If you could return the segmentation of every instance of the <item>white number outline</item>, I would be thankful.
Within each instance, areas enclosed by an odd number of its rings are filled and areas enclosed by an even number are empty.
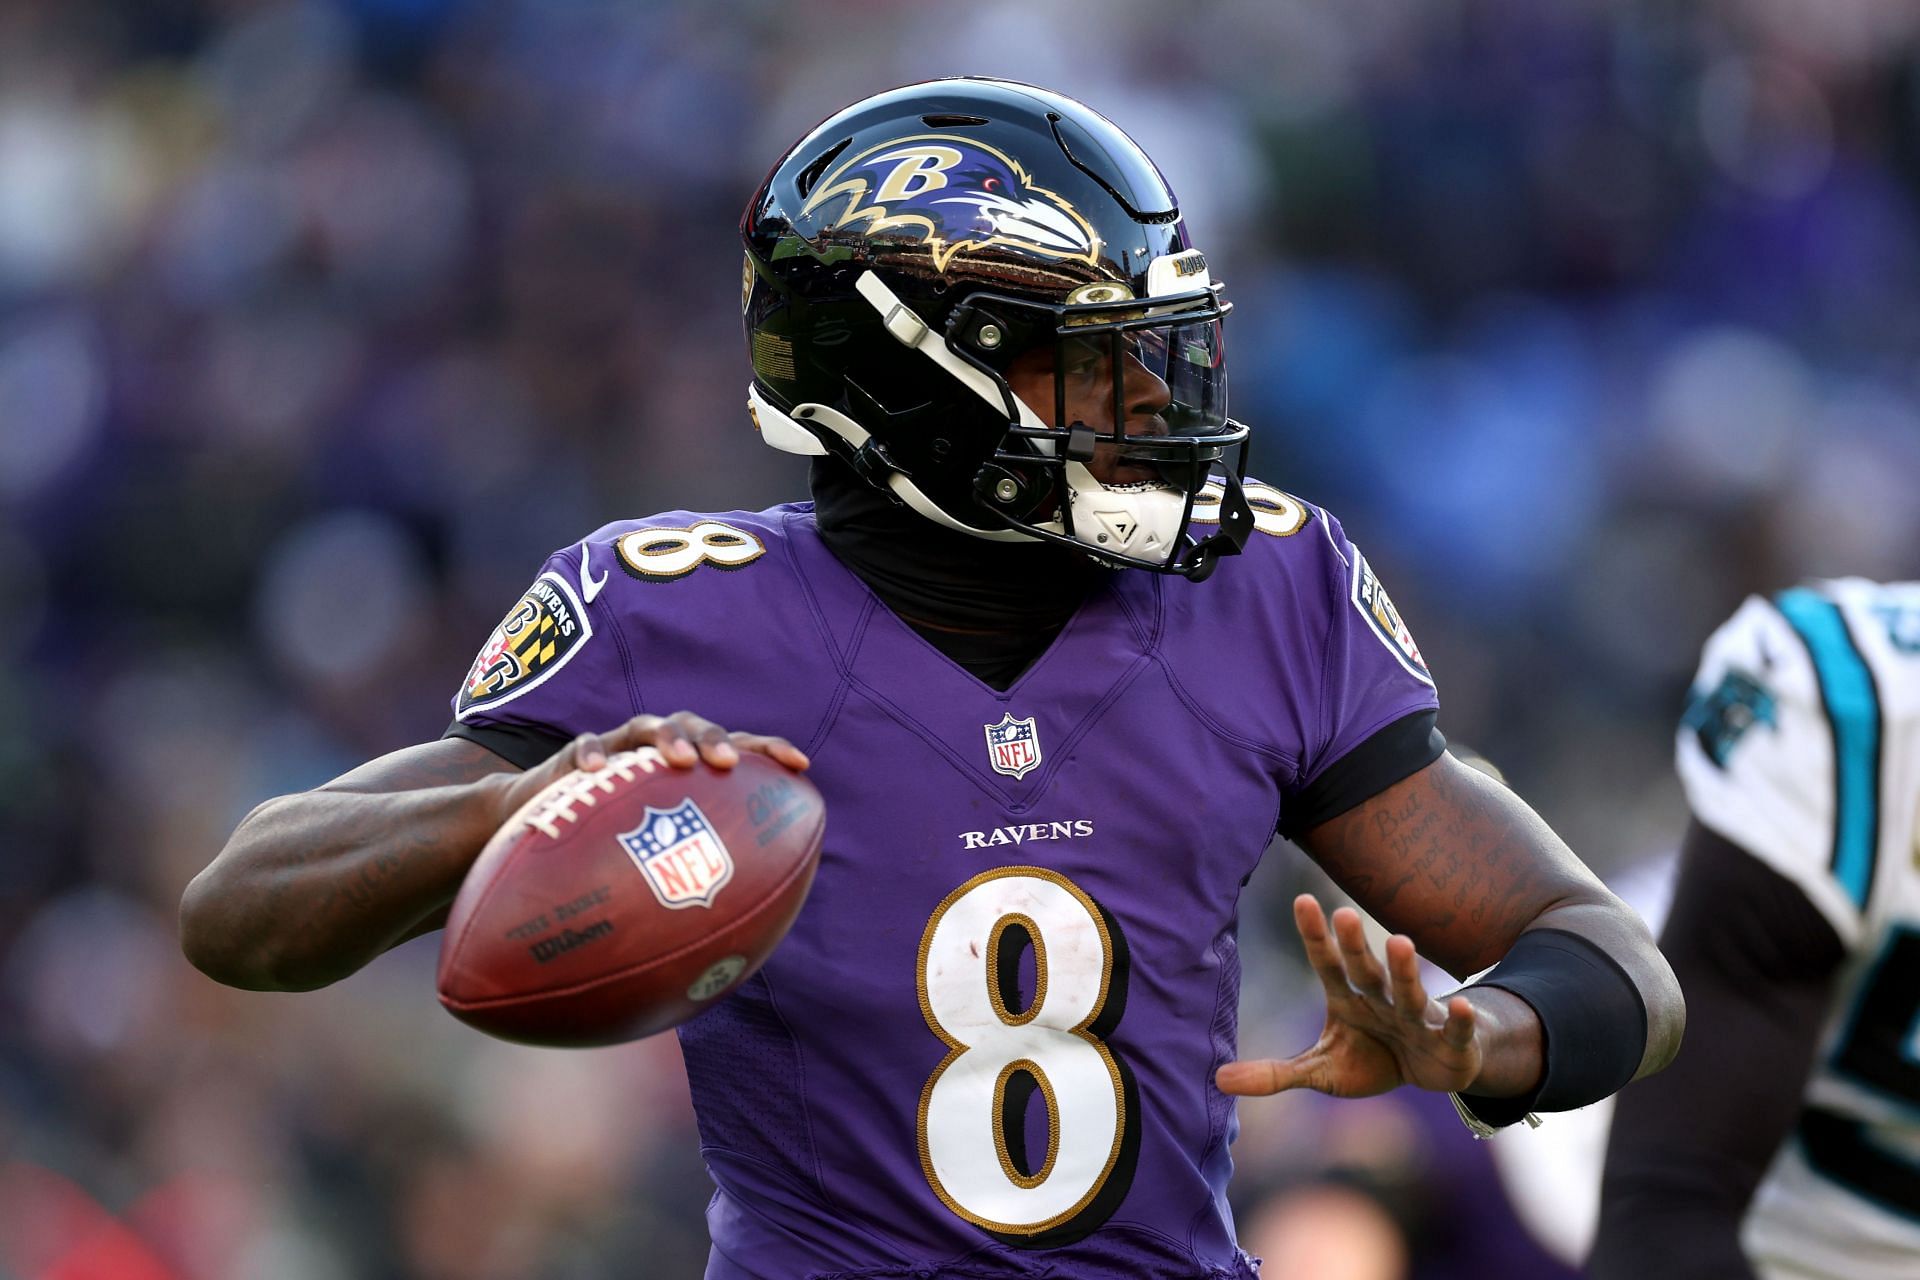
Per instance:
[[[1276,537],[1289,537],[1299,532],[1310,520],[1311,512],[1306,503],[1263,482],[1247,481],[1244,485],[1244,495],[1254,514],[1254,529]],[[1220,505],[1225,491],[1219,481],[1209,480],[1195,497],[1191,523],[1216,524],[1220,522]]]
[[[1031,1239],[1073,1223],[1098,1204],[1124,1163],[1126,1185],[1132,1180],[1132,1160],[1126,1156],[1130,1145],[1137,1147],[1138,1107],[1129,1103],[1134,1091],[1130,1074],[1093,1027],[1104,1018],[1119,986],[1124,1000],[1125,973],[1117,971],[1116,958],[1126,955],[1124,939],[1116,940],[1103,909],[1072,880],[1048,868],[1011,865],[982,872],[951,891],[931,914],[919,947],[916,980],[922,1015],[930,1030],[950,1050],[922,1087],[915,1132],[924,1177],[940,1201],[957,1216],[996,1235],[1033,1246],[1043,1242]],[[932,1006],[927,979],[930,953],[937,929],[948,912],[965,897],[991,881],[1013,877],[1039,878],[1064,890],[1074,898],[1092,921],[1102,946],[1099,990],[1086,1016],[1064,1032],[1088,1044],[1100,1057],[1114,1089],[1115,1115],[1114,1134],[1101,1172],[1071,1207],[1035,1223],[1008,1223],[989,1220],[962,1207],[944,1187],[934,1167],[929,1128],[929,1111],[935,1090],[946,1072],[968,1052],[981,1048],[961,1042],[942,1026]],[[1060,1117],[1057,1097],[1043,1067],[1027,1057],[1004,1063],[996,1080],[988,1123],[993,1124],[995,1148],[1004,1174],[1023,1190],[1039,1187],[1052,1173],[1059,1153]],[[996,919],[980,959],[990,1006],[1004,1027],[1024,1026],[1039,1016],[1046,1000],[1048,977],[1045,943],[1037,922],[1023,913],[1009,912]],[[1016,1073],[1026,1072],[1042,1095],[1048,1110],[1047,1154],[1032,1175],[1023,1175],[1011,1160],[1003,1121],[1006,1089]],[[1035,951],[1035,994],[1027,1009],[1017,1015],[1007,1008],[995,972],[1004,933],[1015,925],[1025,928]],[[1090,1232],[1117,1207],[1118,1197],[1085,1228]]]
[[[751,533],[720,522],[703,520],[686,527],[658,526],[631,531],[618,539],[616,548],[621,565],[630,575],[649,581],[673,581],[687,576],[706,563],[727,571],[741,568],[767,553],[764,543]],[[669,550],[653,549],[668,544]]]

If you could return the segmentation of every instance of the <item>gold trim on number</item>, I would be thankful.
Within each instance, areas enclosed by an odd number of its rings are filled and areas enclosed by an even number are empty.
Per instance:
[[[1038,1064],[1028,1059],[1016,1059],[1003,1068],[995,1083],[993,1101],[996,1150],[1003,1170],[1014,1183],[1026,1189],[1032,1189],[1041,1185],[1051,1173],[1059,1152],[1059,1113],[1057,1097],[1048,1078]],[[1021,1173],[1012,1161],[1007,1136],[1005,1091],[1015,1072],[1025,1072],[1034,1080],[1045,1101],[1048,1118],[1048,1138],[1045,1158],[1031,1176]]]
[[[632,530],[615,540],[616,555],[634,573],[657,579],[672,580],[686,576],[707,563],[724,570],[741,568],[767,554],[765,543],[755,534],[715,521],[702,520],[686,527],[656,526]],[[684,551],[697,553],[691,565],[681,570],[666,570],[648,566],[641,559],[661,559]],[[722,560],[709,553],[709,549],[728,551],[748,545],[756,549],[739,560]],[[654,550],[659,546],[670,546],[671,550]],[[699,537],[695,532],[703,529],[709,531]]]
[[[987,986],[990,1004],[997,1018],[1007,1026],[1024,1026],[1032,1021],[1044,1003],[1047,991],[1048,972],[1045,945],[1037,922],[1023,913],[1010,913],[997,920],[990,931],[985,951],[988,970]],[[1016,925],[1024,929],[1032,943],[1035,955],[1036,991],[1025,1011],[1017,1014],[1006,1008],[997,978],[1001,959],[1000,950],[1005,930]]]
[[[917,1145],[924,1176],[937,1197],[954,1215],[994,1233],[1032,1237],[1077,1217],[1094,1201],[1112,1174],[1120,1156],[1130,1118],[1127,1112],[1124,1081],[1113,1055],[1104,1042],[1086,1030],[1101,1016],[1109,995],[1114,958],[1113,943],[1103,915],[1094,900],[1068,878],[1046,867],[1012,866],[981,872],[950,892],[932,912],[919,947],[916,974],[917,991],[923,1017],[932,1032],[949,1048],[949,1053],[933,1071],[922,1090],[917,1117]],[[986,881],[1015,876],[1045,880],[1067,890],[1087,909],[1102,942],[1100,990],[1087,1018],[1067,1032],[1090,1044],[1100,1055],[1110,1077],[1116,1101],[1116,1119],[1112,1144],[1103,1168],[1084,1195],[1071,1207],[1041,1222],[1028,1224],[999,1223],[980,1217],[962,1208],[943,1187],[932,1164],[927,1125],[931,1094],[944,1072],[970,1048],[949,1035],[935,1018],[927,991],[927,964],[932,938],[942,917],[961,898]],[[1050,1136],[1050,1153],[1057,1151],[1059,1138],[1057,1124]],[[1001,1120],[997,1114],[990,1119],[997,1128]],[[1052,1173],[1052,1153],[1045,1172]]]

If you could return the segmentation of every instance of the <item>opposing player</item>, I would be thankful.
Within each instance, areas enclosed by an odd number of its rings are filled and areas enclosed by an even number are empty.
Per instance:
[[[746,210],[742,303],[754,371],[750,411],[766,443],[813,457],[813,501],[760,512],[674,512],[610,525],[555,554],[482,650],[458,695],[448,736],[376,761],[314,792],[271,801],[246,820],[182,905],[187,951],[207,972],[242,986],[307,988],[348,974],[397,940],[436,926],[476,850],[519,801],[560,773],[640,742],[724,768],[747,750],[811,771],[830,809],[827,842],[811,900],[767,968],[680,1032],[715,1194],[709,1277],[1251,1277],[1225,1203],[1236,1094],[1306,1087],[1355,1096],[1407,1084],[1458,1092],[1477,1124],[1585,1102],[1665,1063],[1680,1036],[1679,994],[1643,927],[1513,795],[1444,755],[1431,675],[1380,583],[1331,515],[1243,477],[1245,428],[1226,418],[1222,292],[1157,170],[1112,123],[1066,97],[1007,82],[950,79],[865,99],[822,123],[776,165]],[[1235,1063],[1236,899],[1277,825],[1394,929],[1384,960],[1367,949],[1357,914],[1296,903],[1298,925],[1328,991],[1328,1024],[1317,1045],[1287,1061]],[[1444,1004],[1421,989],[1414,943],[1454,973],[1500,968]]]
[[[1671,1071],[1620,1096],[1608,1150],[1592,1275],[1602,1280],[1743,1280],[1747,1277],[1904,1280],[1920,1274],[1920,799],[1920,584],[1878,585],[1851,578],[1748,601],[1709,641],[1678,738],[1678,763],[1694,817],[1663,945],[1687,989],[1694,1030]]]

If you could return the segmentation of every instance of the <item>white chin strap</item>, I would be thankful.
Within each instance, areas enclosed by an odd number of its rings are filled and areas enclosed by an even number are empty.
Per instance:
[[[749,411],[765,442],[776,449],[805,456],[824,456],[830,452],[824,443],[792,416],[786,414],[760,396],[756,384],[748,384]],[[942,510],[910,478],[896,472],[887,477],[888,488],[913,510],[944,527],[979,538],[1000,542],[1039,541],[1030,535],[1011,529],[990,530],[968,525]],[[795,407],[797,417],[834,433],[856,450],[865,447],[871,434],[849,417],[828,406],[806,402]]]
[[[1186,498],[1168,485],[1153,482],[1114,486],[1103,485],[1081,462],[1069,461],[1064,466],[1075,539],[1091,549],[1151,560],[1163,560],[1181,532]],[[962,359],[875,274],[868,270],[856,282],[856,290],[881,314],[886,331],[904,346],[920,352],[996,410],[1005,412],[1005,398],[997,382]],[[751,382],[748,389],[749,412],[765,443],[777,449],[805,456],[823,456],[830,451],[812,428],[829,430],[856,450],[866,447],[871,434],[853,419],[828,406],[811,402],[796,405],[791,416],[770,404]],[[888,486],[907,506],[941,526],[987,540],[1002,542],[1039,541],[1030,535],[1012,529],[990,530],[966,524],[940,508],[909,477],[896,473],[888,477]],[[1045,425],[1024,399],[1013,398],[1020,424],[1039,429]],[[1053,532],[1064,532],[1064,524],[1056,519],[1035,526]],[[1036,447],[1051,453],[1051,441],[1035,441]]]

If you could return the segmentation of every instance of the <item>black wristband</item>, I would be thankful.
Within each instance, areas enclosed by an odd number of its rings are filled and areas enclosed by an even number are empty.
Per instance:
[[[1461,1100],[1478,1119],[1495,1128],[1511,1124],[1533,1111],[1566,1111],[1590,1104],[1616,1092],[1633,1078],[1643,1057],[1647,1039],[1647,1016],[1643,999],[1628,973],[1600,947],[1582,936],[1551,928],[1525,931],[1504,959],[1475,985],[1497,987],[1521,998],[1534,1010],[1542,1025],[1546,1063],[1541,1083],[1530,1094],[1511,1098],[1491,1098],[1462,1093]]]

